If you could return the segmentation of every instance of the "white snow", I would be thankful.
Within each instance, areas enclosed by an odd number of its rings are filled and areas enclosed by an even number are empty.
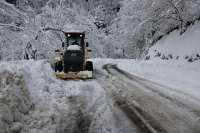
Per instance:
[[[117,64],[119,68],[127,72],[132,74],[158,83],[172,88],[176,90],[182,91],[196,97],[200,97],[200,81],[199,83],[200,75],[200,57],[196,57],[198,53],[200,56],[200,44],[199,46],[200,38],[199,39],[200,31],[200,22],[189,28],[182,36],[179,31],[175,31],[170,34],[159,41],[149,50],[150,60],[144,61],[146,60],[140,60],[120,59],[116,60],[112,59],[94,59],[95,64],[95,68],[99,68],[106,64]],[[192,63],[185,59],[185,55],[186,56],[192,57],[193,59],[197,58]],[[164,54],[169,60],[163,60],[161,59]],[[155,57],[157,52],[161,53],[161,57]],[[171,60],[167,55],[172,54],[173,58]],[[176,59],[176,55],[180,57],[179,59]]]
[[[149,50],[149,55],[152,57],[154,57],[155,53],[155,49],[156,50],[166,55],[171,54],[177,56],[183,56],[187,55],[190,56],[190,55],[199,53],[200,55],[200,43],[199,45],[200,39],[200,23],[198,23],[193,26],[189,27],[189,29],[182,35],[180,35],[180,31],[175,31],[170,34],[159,41]]]
[[[86,119],[90,122],[89,132],[97,132],[101,131],[105,133],[120,133],[123,129],[125,127],[130,124],[126,120],[126,116],[114,106],[112,101],[106,94],[106,93],[100,84],[95,79],[86,81],[78,80],[69,80],[65,81],[56,79],[54,72],[49,63],[46,60],[38,61],[28,61],[0,62],[0,99],[6,99],[6,97],[11,98],[11,103],[6,103],[2,100],[0,100],[0,109],[1,113],[0,122],[0,127],[6,127],[5,130],[10,131],[22,131],[22,133],[41,133],[45,132],[52,133],[59,130],[59,133],[63,133],[67,131],[74,131],[79,129],[77,123],[81,119]],[[112,59],[93,59],[95,69],[101,69],[102,66],[109,63],[118,64],[118,67],[137,76],[163,84],[175,89],[189,94],[195,97],[199,97],[200,93],[200,84],[198,81],[200,78],[200,67],[199,69],[200,62],[191,63],[182,61],[171,60],[167,61],[160,60],[140,61],[136,60],[120,59],[116,60]],[[11,110],[13,106],[20,107],[21,112],[16,114],[7,110]],[[120,118],[127,122],[121,124],[116,124]],[[8,120],[10,124],[4,122],[4,120]],[[14,121],[13,117],[17,118]],[[16,107],[16,112],[18,111]]]
[[[78,45],[71,45],[67,47],[67,50],[76,51],[80,51],[81,49],[82,48]]]
[[[4,106],[5,102],[6,101],[0,100],[0,127],[6,131],[10,132],[14,130],[15,132],[19,131],[23,133],[53,133],[57,132],[61,133],[72,132],[80,132],[79,122],[86,121],[89,125],[88,130],[91,132],[116,133],[120,133],[123,128],[131,123],[127,122],[120,126],[116,126],[118,119],[127,119],[127,117],[114,106],[112,100],[106,95],[104,90],[99,83],[95,80],[81,81],[83,80],[60,80],[55,77],[54,72],[50,65],[48,61],[43,60],[37,61],[29,60],[31,61],[22,61],[4,62],[0,62],[0,99],[6,99],[6,97],[11,97],[11,106]],[[10,112],[13,106],[21,107],[21,111],[25,111],[28,113],[20,113]],[[116,118],[114,117],[113,110],[115,110],[115,116],[117,112],[118,117]],[[18,81],[16,77],[20,77],[20,82]],[[9,123],[4,122],[5,118]],[[11,76],[6,76],[8,72]],[[27,101],[27,103],[23,103],[23,101]],[[13,117],[21,119],[13,119]],[[4,78],[9,79],[4,81]],[[28,92],[23,94],[23,91]],[[18,102],[18,97],[21,99]],[[125,130],[128,131],[129,129]]]
[[[117,60],[109,59],[105,60],[97,59],[95,60],[96,64],[101,66],[104,64],[110,63],[117,64],[119,68],[132,74],[167,86],[172,88],[176,90],[182,91],[193,96],[198,97],[200,96],[200,81],[199,83],[200,75],[200,57],[196,57],[198,53],[200,56],[200,44],[199,46],[200,38],[199,39],[200,31],[200,23],[198,23],[192,26],[182,35],[179,34],[179,31],[175,31],[170,34],[162,39],[154,46],[149,50],[150,60],[144,61],[146,60],[135,60],[125,59]],[[189,56],[189,57],[195,59],[194,62],[188,62],[188,59],[185,59],[185,56]],[[154,57],[156,52],[160,52],[162,56],[158,57]],[[167,56],[170,59],[164,60],[161,59],[163,55]],[[168,56],[168,54],[172,54],[173,58],[171,60]],[[179,56],[180,58],[176,60],[176,56]]]
[[[128,72],[140,77],[165,85],[172,88],[176,90],[182,91],[186,93],[190,94],[196,97],[200,97],[200,83],[199,81],[200,77],[200,61],[191,64],[191,63],[184,61],[176,61],[172,60],[168,61],[161,61],[163,60],[158,61],[152,60],[148,61],[128,60],[121,60],[117,62],[118,66],[118,67]]]

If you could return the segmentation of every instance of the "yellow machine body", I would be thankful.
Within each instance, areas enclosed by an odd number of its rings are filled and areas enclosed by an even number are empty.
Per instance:
[[[57,56],[56,61],[56,62],[60,64],[56,64],[56,66],[57,68],[61,66],[62,66],[61,69],[63,70],[56,69],[55,72],[56,77],[60,79],[91,79],[93,76],[93,66],[92,62],[87,60],[89,56],[88,56],[89,54],[87,53],[91,52],[90,48],[89,50],[87,44],[85,44],[84,40],[85,34],[83,33],[77,33],[68,32],[64,33],[67,39],[67,48],[71,47],[70,46],[74,47],[74,45],[70,45],[69,42],[69,37],[76,36],[76,38],[80,36],[81,40],[79,45],[80,47],[81,54],[76,54],[81,56],[74,56],[74,57],[71,55],[75,54],[72,49],[68,50],[69,49],[64,49],[61,53],[61,50],[55,50]],[[76,63],[78,63],[78,66],[77,64],[73,64],[74,61],[73,58],[75,59]],[[76,61],[76,57],[80,57],[82,58],[78,58]],[[75,69],[75,71],[72,70]],[[70,56],[65,56],[68,55]],[[68,60],[69,58],[69,62]],[[67,66],[66,64],[67,62]],[[66,53],[67,52],[69,53]]]

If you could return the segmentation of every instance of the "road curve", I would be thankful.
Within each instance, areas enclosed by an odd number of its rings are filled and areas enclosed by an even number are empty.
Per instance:
[[[182,92],[177,91],[173,89],[138,77],[130,74],[121,70],[115,65],[108,64],[102,67],[106,71],[98,70],[95,71],[96,78],[101,85],[106,91],[109,96],[111,96],[116,106],[120,108],[130,119],[138,128],[141,133],[200,133],[200,100]]]

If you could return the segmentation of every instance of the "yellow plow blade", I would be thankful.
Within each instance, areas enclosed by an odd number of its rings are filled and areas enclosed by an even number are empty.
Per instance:
[[[64,79],[87,79],[92,78],[92,71],[82,71],[78,73],[71,73],[57,72],[55,74],[57,78]]]

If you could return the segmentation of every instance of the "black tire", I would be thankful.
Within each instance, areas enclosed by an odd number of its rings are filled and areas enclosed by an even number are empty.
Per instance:
[[[59,71],[60,72],[64,71],[63,70],[63,68],[62,61],[59,61],[55,63],[55,72]]]
[[[91,61],[87,61],[86,64],[86,70],[91,71],[93,71],[93,63]]]

